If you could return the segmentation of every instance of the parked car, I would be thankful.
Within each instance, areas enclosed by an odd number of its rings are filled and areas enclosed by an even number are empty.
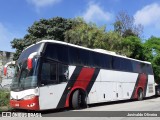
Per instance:
[[[160,96],[160,84],[159,84],[155,86],[156,94],[158,96]]]

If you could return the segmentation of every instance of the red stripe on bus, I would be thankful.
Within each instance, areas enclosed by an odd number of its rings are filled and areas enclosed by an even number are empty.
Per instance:
[[[140,74],[138,79],[138,83],[137,83],[135,92],[134,93],[134,97],[132,98],[137,98],[138,96],[138,89],[141,88],[142,88],[144,94],[146,90],[145,88],[148,86],[146,86],[147,84],[146,85],[147,81],[147,75],[145,74]],[[144,97],[145,97],[145,96],[144,95]]]
[[[87,87],[91,80],[94,74],[95,70],[95,68],[85,68],[87,67],[83,68],[82,69],[79,75],[72,88],[70,93],[72,93],[72,91],[78,88],[79,89],[84,89],[82,90],[86,91]],[[70,95],[68,95],[68,98],[67,96],[65,107],[68,107],[69,105],[69,99]]]
[[[83,90],[87,90],[86,89],[89,83],[90,82],[95,70],[94,68],[82,68],[82,70],[79,75],[76,81],[73,86],[72,90],[76,88],[82,88]]]

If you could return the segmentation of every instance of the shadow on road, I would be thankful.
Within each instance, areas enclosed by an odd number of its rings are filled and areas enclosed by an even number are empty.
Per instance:
[[[101,103],[97,103],[89,105],[90,108],[95,107],[108,105],[119,104],[125,103],[134,102],[138,100],[136,99],[129,99],[131,100],[126,100],[114,101],[110,101]],[[146,100],[158,98],[158,96],[151,96],[153,97],[148,97],[143,99],[144,102]]]

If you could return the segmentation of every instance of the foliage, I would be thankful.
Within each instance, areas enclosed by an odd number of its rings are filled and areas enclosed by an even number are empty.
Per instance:
[[[154,70],[153,73],[154,71],[155,82],[160,84],[160,55],[157,55],[157,56],[153,58],[152,62],[153,70]]]
[[[116,17],[116,19],[114,23],[114,29],[117,33],[118,31],[120,35],[124,37],[133,36],[138,36],[138,38],[141,34],[143,30],[143,26],[140,24],[136,25],[134,24],[134,20],[133,16],[129,16],[126,12],[122,11],[118,13]]]
[[[140,39],[141,38],[139,38],[135,36],[129,36],[127,37],[122,39],[120,46],[119,44],[120,48],[119,46],[120,49],[118,50],[119,54],[124,55],[128,57],[134,58],[137,59],[144,60],[144,58],[145,58],[143,54],[143,50],[144,48],[142,43]]]
[[[152,63],[154,75],[155,79],[157,83],[160,83],[160,38],[158,38],[153,36],[147,40],[144,44],[147,50],[145,50],[147,51],[143,53],[146,54],[146,59],[147,57],[149,62],[150,61]]]
[[[5,90],[0,90],[0,107],[7,106],[9,105],[9,98],[10,96],[9,91]]]
[[[153,37],[153,36],[144,42],[142,40],[140,37],[143,30],[143,27],[140,25],[135,25],[134,22],[134,18],[126,13],[124,12],[120,12],[116,17],[116,19],[114,25],[114,30],[112,31],[108,31],[106,30],[106,26],[97,26],[96,24],[92,23],[88,23],[81,18],[70,19],[60,18],[62,17],[57,17],[50,19],[42,19],[38,21],[34,22],[32,26],[28,28],[28,32],[24,37],[24,38],[19,39],[15,38],[11,43],[12,47],[16,49],[16,52],[13,59],[17,60],[19,56],[23,49],[32,44],[43,39],[52,39],[62,41],[79,45],[86,47],[93,48],[99,48],[107,50],[116,52],[117,54],[124,55],[128,57],[145,61],[149,61],[152,63],[156,81],[160,83],[160,38]]]
[[[14,56],[14,60],[17,60],[19,56],[23,49],[32,44],[38,42],[36,41],[41,41],[43,39],[52,39],[62,41],[64,41],[64,35],[65,31],[71,29],[72,25],[72,20],[59,17],[54,17],[56,18],[48,19],[40,19],[40,21],[38,21],[34,22],[32,26],[28,28],[28,33],[23,37],[25,38],[19,39],[15,38],[11,43],[12,48],[15,48],[16,50],[16,52]]]
[[[105,30],[105,26],[99,27],[98,28],[95,24],[91,23],[87,24],[84,20],[80,18],[76,18],[75,20],[74,18],[74,23],[78,23],[76,24],[72,27],[73,28],[65,32],[65,41],[71,43],[87,47],[92,48],[96,47],[95,46],[95,41],[104,41]]]
[[[103,36],[103,40],[99,40],[99,39],[95,41],[95,45],[93,45],[97,48],[101,48],[106,50],[118,52],[120,43],[122,39],[122,38],[118,32],[108,31],[110,32],[106,32]]]

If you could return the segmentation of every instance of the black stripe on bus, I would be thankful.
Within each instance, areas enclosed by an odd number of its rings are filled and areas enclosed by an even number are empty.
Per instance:
[[[140,79],[140,73],[137,78],[136,83],[134,87],[134,89],[132,93],[131,99],[134,99],[134,96],[138,85],[140,80],[139,77]]]
[[[137,93],[135,93],[137,89],[138,85],[140,81],[140,78],[141,74],[139,74],[137,78],[136,85],[135,83],[134,89],[132,94],[131,99],[134,99],[134,95]],[[144,88],[144,97],[146,97],[147,88],[148,80],[148,75],[145,74],[147,78],[146,77],[146,82]]]
[[[146,75],[147,79],[146,77],[146,83],[144,87],[144,97],[146,97],[147,88],[148,82],[148,75]]]
[[[88,85],[86,91],[88,95],[94,83],[95,82],[100,70],[99,68],[96,68],[94,74],[91,79],[90,83]]]
[[[69,81],[68,82],[68,83],[63,93],[59,102],[57,106],[57,108],[64,108],[65,106],[66,101],[68,93],[69,93],[77,79],[82,69],[82,67],[76,67],[73,73],[72,74],[72,75]]]

